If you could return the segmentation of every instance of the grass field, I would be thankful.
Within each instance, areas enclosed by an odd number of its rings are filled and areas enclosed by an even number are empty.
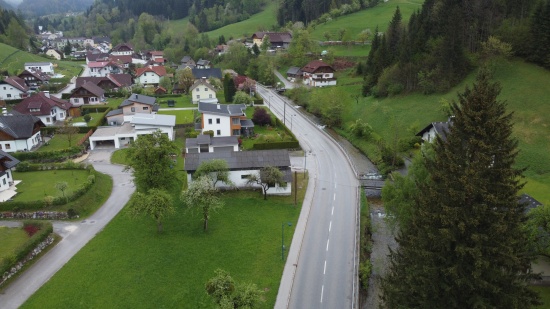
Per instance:
[[[231,38],[247,37],[247,38],[251,37],[253,33],[262,30],[270,30],[272,26],[277,24],[277,19],[276,21],[278,2],[276,1],[268,1],[267,5],[263,11],[253,15],[249,19],[236,23],[208,32],[206,32],[211,39],[216,39],[222,35],[228,40]]]
[[[114,308],[121,307],[130,308],[216,308],[204,289],[205,282],[214,275],[214,270],[220,268],[229,271],[236,281],[254,283],[265,292],[262,308],[273,308],[284,264],[281,260],[281,222],[292,222],[293,226],[285,228],[285,246],[289,246],[301,206],[293,207],[293,197],[269,197],[265,202],[259,192],[237,191],[224,193],[225,207],[211,216],[208,232],[203,232],[199,215],[187,213],[180,207],[175,215],[166,219],[164,233],[157,235],[155,223],[149,218],[131,220],[123,211],[101,232],[21,307],[24,308],[65,308],[69,307]],[[301,202],[307,184],[300,181],[298,198]]]
[[[14,199],[16,201],[30,201],[41,200],[46,196],[63,196],[61,192],[55,188],[55,183],[64,181],[68,183],[68,188],[65,193],[65,195],[71,194],[72,190],[86,181],[89,174],[87,170],[55,170],[51,171],[24,172],[22,173],[14,172],[14,179],[23,181],[17,186],[17,194]]]
[[[25,231],[21,228],[11,228],[0,226],[0,241],[1,239],[0,261],[6,257],[10,256],[14,253],[15,249],[22,245],[26,241],[30,238]]]
[[[67,135],[59,134],[55,134],[53,138],[48,142],[48,145],[45,144],[36,150],[37,152],[52,151],[65,149],[69,148],[69,140]],[[71,146],[76,146],[77,142],[81,140],[85,135],[86,134],[74,134],[71,138]]]
[[[175,115],[176,117],[176,124],[184,124],[193,123],[193,117],[194,111],[192,110],[161,110],[157,113],[160,114],[171,115]]]
[[[377,6],[347,15],[339,17],[326,23],[317,25],[312,33],[312,37],[317,40],[325,41],[324,33],[327,32],[331,34],[331,40],[337,40],[338,36],[339,29],[347,29],[343,40],[356,40],[359,33],[366,29],[370,29],[374,33],[377,26],[381,32],[386,30],[395,12],[397,6],[399,6],[404,23],[407,23],[410,16],[415,11],[420,9],[424,0],[394,0],[386,2],[380,2]]]
[[[88,116],[89,114],[91,118],[88,124],[86,125],[91,126],[99,126],[103,120],[103,114],[105,113],[89,113]],[[73,117],[72,120],[73,123],[80,122],[85,122],[84,120],[84,116],[79,116],[81,117]]]

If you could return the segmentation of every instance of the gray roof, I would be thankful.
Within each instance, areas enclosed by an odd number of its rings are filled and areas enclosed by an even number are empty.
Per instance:
[[[48,66],[53,64],[50,62],[28,62],[23,65],[28,66]]]
[[[447,140],[446,139],[446,136],[449,131],[449,129],[452,125],[452,120],[445,122],[433,122],[431,123],[415,135],[422,137],[424,133],[430,131],[433,127],[436,133],[436,134],[440,136],[443,141]]]
[[[216,68],[202,69],[192,68],[192,73],[195,78],[195,79],[206,78],[214,77],[220,79],[222,79],[222,73],[220,68]]]
[[[265,150],[229,152],[199,153],[191,153],[186,155],[184,169],[189,172],[194,171],[199,167],[202,162],[217,159],[222,159],[226,161],[230,170],[257,169],[269,166],[272,166],[282,168],[290,168],[290,160],[288,151],[285,149],[280,149],[278,150]]]
[[[212,114],[219,114],[231,116],[237,116],[244,115],[244,111],[246,108],[246,104],[224,104],[212,103],[198,102],[198,112],[204,112]]]
[[[197,136],[197,138],[186,138],[186,148],[193,148],[206,144],[211,145],[216,147],[223,146],[229,146],[238,145],[238,140],[237,136],[229,136],[211,137],[207,134],[202,134]]]
[[[135,102],[143,104],[151,105],[155,105],[156,103],[156,98],[144,95],[132,93],[129,97],[129,98],[123,101],[119,107],[122,107],[131,105]]]
[[[7,169],[12,168],[17,165],[20,161],[14,157],[7,153],[1,150],[0,151],[0,160],[6,158],[6,161],[3,162],[3,166]]]
[[[32,137],[35,124],[39,122],[42,123],[40,119],[32,115],[26,115],[22,114],[18,115],[0,116],[0,131],[2,131],[16,139],[24,139]]]
[[[191,61],[194,62],[194,60],[189,56],[188,55],[184,56],[181,60],[181,63],[186,63]]]
[[[241,127],[248,128],[246,127],[251,127],[253,128],[255,126],[252,120],[248,119],[241,119],[240,121]]]
[[[301,69],[300,67],[290,67],[287,71],[286,73],[289,74],[296,75],[300,73]]]
[[[121,109],[114,109],[116,110],[111,110],[111,111],[107,113],[105,117],[107,117],[123,114],[123,110]]]
[[[519,204],[525,205],[525,211],[527,212],[539,206],[542,206],[542,203],[541,203],[529,195],[527,194],[522,194],[519,199]]]
[[[135,113],[131,121],[132,124],[143,125],[166,126],[175,126],[176,116],[174,115],[152,114],[149,114]]]

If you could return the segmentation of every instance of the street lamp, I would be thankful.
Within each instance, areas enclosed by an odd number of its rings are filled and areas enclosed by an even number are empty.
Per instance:
[[[271,109],[271,105],[272,95],[270,92],[269,97],[269,102],[268,100],[269,106],[270,111]]]
[[[285,261],[284,254],[285,249],[284,242],[284,230],[285,224],[289,226],[289,227],[293,224],[290,222],[283,222],[282,225],[282,248],[281,246],[282,251],[281,255],[283,263]]]
[[[293,123],[293,119],[295,115],[296,117],[296,114],[291,114],[291,130],[292,132]]]

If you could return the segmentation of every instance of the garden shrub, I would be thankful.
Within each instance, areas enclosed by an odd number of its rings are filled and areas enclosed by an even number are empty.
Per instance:
[[[65,160],[69,157],[82,153],[82,147],[78,146],[74,146],[72,147],[60,150],[47,151],[41,152],[14,152],[12,155],[20,161],[33,160],[41,162],[52,162]],[[17,169],[20,170],[20,165],[18,165]]]

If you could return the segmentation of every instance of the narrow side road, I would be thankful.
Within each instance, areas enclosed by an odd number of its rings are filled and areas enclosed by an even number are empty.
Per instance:
[[[110,157],[114,149],[100,150],[93,151],[86,161],[92,164],[97,171],[110,175],[113,179],[113,189],[111,195],[102,207],[87,219],[77,222],[54,222],[54,231],[63,237],[59,243],[28,269],[15,281],[10,284],[0,296],[0,308],[7,309],[14,309],[19,307],[36,291],[46,282],[83,247],[113,219],[128,201],[135,189],[130,171],[123,171],[124,166],[110,164]]]

